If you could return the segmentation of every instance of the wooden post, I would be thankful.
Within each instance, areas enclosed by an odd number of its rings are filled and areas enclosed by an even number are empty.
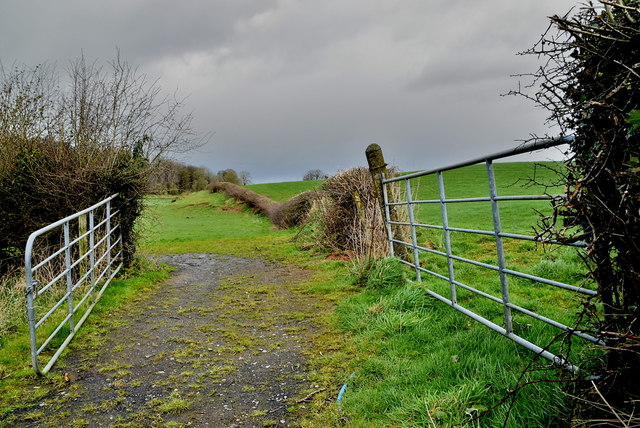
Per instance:
[[[382,176],[387,177],[387,165],[385,161],[381,147],[377,144],[373,143],[368,146],[365,152],[368,162],[369,168],[381,209],[381,213],[384,220],[385,214],[385,206],[383,194]],[[406,255],[406,246],[393,242],[394,256],[402,258]],[[399,225],[392,225],[391,232],[394,239],[401,239],[402,234]],[[390,216],[392,221],[398,221],[399,217],[394,207],[389,207]],[[383,221],[383,227],[386,227]]]
[[[368,161],[369,169],[374,185],[379,203],[381,208],[381,212],[383,216],[385,211],[381,177],[387,175],[386,163],[381,149],[379,145],[374,143],[368,146],[365,152]]]

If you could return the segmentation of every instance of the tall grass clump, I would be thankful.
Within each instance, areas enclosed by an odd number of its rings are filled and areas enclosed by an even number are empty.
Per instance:
[[[353,284],[370,288],[383,288],[391,286],[400,286],[404,284],[406,280],[406,267],[396,258],[391,257],[380,259],[369,259],[365,262],[355,262],[352,269],[353,279]]]
[[[0,348],[2,345],[2,338],[6,337],[16,332],[24,319],[24,298],[25,288],[18,275],[0,279]]]

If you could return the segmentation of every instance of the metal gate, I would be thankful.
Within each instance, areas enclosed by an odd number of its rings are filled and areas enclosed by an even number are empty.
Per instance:
[[[25,252],[26,295],[32,363],[33,368],[38,375],[47,373],[82,325],[109,284],[121,268],[122,241],[118,219],[118,211],[112,209],[112,203],[117,193],[90,207],[40,229],[29,236]]]
[[[416,279],[420,282],[424,273],[448,283],[448,293],[439,294],[426,282],[427,293],[490,328],[538,354],[573,371],[578,369],[563,358],[550,352],[539,344],[533,343],[515,332],[512,312],[515,311],[592,342],[602,344],[597,338],[519,305],[512,303],[509,288],[509,277],[517,277],[548,286],[556,287],[589,296],[598,294],[594,290],[511,269],[506,260],[504,240],[534,241],[548,245],[570,245],[576,247],[586,247],[584,242],[568,244],[525,234],[503,232],[499,205],[520,201],[550,200],[553,196],[547,195],[520,195],[498,196],[493,161],[569,143],[571,138],[562,138],[525,144],[515,149],[445,167],[382,180],[385,209],[385,221],[392,256],[394,252],[394,243],[408,249],[408,256],[402,262],[415,268]],[[443,176],[444,172],[479,164],[486,165],[487,196],[447,198]],[[450,204],[479,203],[490,204],[493,227],[489,231],[450,226],[447,208]],[[495,264],[464,257],[452,251],[452,233],[489,236],[495,243]],[[456,263],[466,264],[497,272],[499,277],[499,292],[492,294],[456,280]],[[503,308],[502,325],[466,308],[458,303],[458,293],[461,289],[495,302]],[[437,193],[433,199],[416,200],[411,185],[412,180],[435,174],[437,181]],[[443,236],[442,250],[430,248],[418,242],[417,233],[421,229],[440,230]],[[440,206],[438,219],[429,219],[428,223],[421,223],[416,220],[415,209],[434,203]],[[424,267],[429,256],[446,260],[445,274]],[[410,243],[392,235],[398,226],[408,228]],[[406,208],[408,220],[399,220],[391,212],[399,207]],[[401,193],[406,196],[403,200],[389,201],[392,189],[394,194]]]

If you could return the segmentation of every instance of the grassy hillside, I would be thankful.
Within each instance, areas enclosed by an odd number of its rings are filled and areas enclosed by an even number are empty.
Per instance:
[[[256,192],[264,195],[278,202],[283,202],[300,193],[314,189],[321,185],[324,180],[312,180],[310,181],[284,182],[280,183],[260,184],[254,184],[246,186],[248,188]]]
[[[203,191],[178,198],[170,196],[151,196],[146,199],[146,210],[144,218],[140,225],[140,231],[142,235],[141,247],[144,251],[156,253],[196,252],[193,248],[201,247],[205,248],[208,243],[229,238],[236,239],[263,237],[272,233],[273,226],[265,217],[252,214],[249,210],[238,205],[221,194],[213,194]]]
[[[498,196],[554,194],[562,193],[562,186],[557,185],[558,178],[554,170],[560,167],[556,162],[515,162],[511,163],[495,163],[494,168]],[[485,165],[476,165],[442,173],[447,199],[478,197],[489,197],[489,188]],[[513,233],[530,233],[539,218],[539,213],[551,214],[550,205],[547,201],[520,201],[516,202],[500,202],[500,209],[503,220],[503,230]],[[469,202],[469,203],[448,204],[448,211],[450,226],[465,228],[493,228],[491,207],[489,202]],[[412,191],[414,199],[427,200],[439,199],[439,194],[436,175],[432,175],[412,181]],[[440,204],[420,205],[416,213],[417,218],[422,222],[431,223],[441,221]]]

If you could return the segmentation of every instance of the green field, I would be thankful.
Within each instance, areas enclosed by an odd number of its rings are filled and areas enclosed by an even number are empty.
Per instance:
[[[498,196],[554,194],[562,193],[562,186],[555,185],[558,178],[553,170],[561,166],[551,162],[530,163],[520,162],[518,163],[495,163],[494,168]],[[443,179],[445,186],[446,198],[451,199],[489,196],[489,187],[485,165],[475,165],[466,168],[443,172]],[[499,206],[503,220],[503,231],[514,233],[526,233],[530,234],[539,217],[535,209],[547,215],[551,213],[549,201],[522,201],[506,202],[502,201]],[[465,203],[448,204],[448,213],[450,226],[465,228],[487,229],[493,226],[490,202],[468,202]],[[412,181],[412,192],[414,200],[430,200],[439,199],[439,194],[436,175],[430,175]],[[440,204],[420,205],[416,213],[418,220],[425,222],[441,222]]]
[[[265,217],[253,215],[248,209],[243,209],[227,199],[221,194],[212,194],[205,192],[198,192],[183,198],[177,198],[170,196],[152,196],[147,198],[145,202],[145,215],[140,224],[142,250],[154,253],[167,253],[184,252],[195,247],[205,246],[210,242],[228,238],[243,238],[267,236],[272,232],[273,226]]]
[[[313,180],[311,181],[306,181],[288,182],[265,184],[254,184],[246,186],[248,188],[256,192],[264,195],[276,201],[281,202],[285,201],[298,194],[306,191],[314,189],[320,185],[324,180]]]
[[[312,294],[335,305],[335,310],[320,317],[323,331],[314,349],[309,351],[311,377],[322,389],[308,404],[308,413],[300,425],[312,427],[340,426],[367,427],[394,426],[503,426],[551,426],[566,415],[568,401],[561,382],[538,382],[566,375],[549,366],[546,360],[532,362],[532,353],[427,295],[424,290],[425,286],[444,292],[448,286],[443,281],[425,278],[425,283],[407,282],[381,288],[363,288],[352,285],[354,262],[329,261],[319,250],[301,251],[309,243],[293,239],[299,230],[276,230],[263,216],[257,215],[220,195],[201,192],[181,197],[149,197],[141,227],[141,254],[162,253],[211,252],[261,258],[301,266],[314,272],[303,286]],[[0,417],[12,402],[29,401],[36,385],[38,397],[56,388],[58,380],[38,381],[29,375],[26,335],[23,326],[0,345],[0,371],[11,374],[0,385]],[[555,275],[568,282],[581,282],[582,263],[572,251],[545,252],[531,243],[509,243],[509,264],[535,273]],[[532,305],[543,313],[571,323],[580,303],[563,292],[523,281],[511,281],[515,303]],[[153,290],[152,284],[163,276],[153,268],[147,267],[127,281],[116,281],[96,310],[108,311],[111,304],[117,306],[138,289]],[[485,195],[481,168],[474,167],[460,172],[445,174],[449,197]],[[454,251],[492,264],[494,248],[491,239],[462,236],[454,236]],[[531,176],[531,164],[498,164],[496,168],[500,185],[499,194],[522,193],[514,184]],[[544,209],[543,202],[503,211],[505,230],[523,232],[537,219],[531,208]],[[483,228],[487,220],[479,214],[485,208],[464,204],[450,211],[450,226]],[[251,185],[252,189],[281,201],[319,184],[312,182]],[[496,275],[456,264],[457,279],[496,294]],[[548,342],[555,332],[522,318],[516,318],[519,333],[528,338]],[[460,293],[461,301],[499,323],[503,311],[500,307]],[[443,247],[440,231],[424,231],[419,236],[420,243],[436,248]],[[414,190],[420,199],[433,199],[434,181],[422,179]],[[439,223],[439,206],[419,209],[419,221]],[[443,260],[424,258],[424,266],[443,273],[447,270]],[[516,399],[500,404],[508,391],[526,382],[535,382],[519,390]],[[338,392],[346,381],[348,385],[339,410],[336,400]],[[86,326],[77,340],[88,340],[93,330]],[[552,174],[547,171],[544,179],[553,180]],[[469,419],[482,414],[478,422]],[[536,193],[530,186],[524,191]]]

